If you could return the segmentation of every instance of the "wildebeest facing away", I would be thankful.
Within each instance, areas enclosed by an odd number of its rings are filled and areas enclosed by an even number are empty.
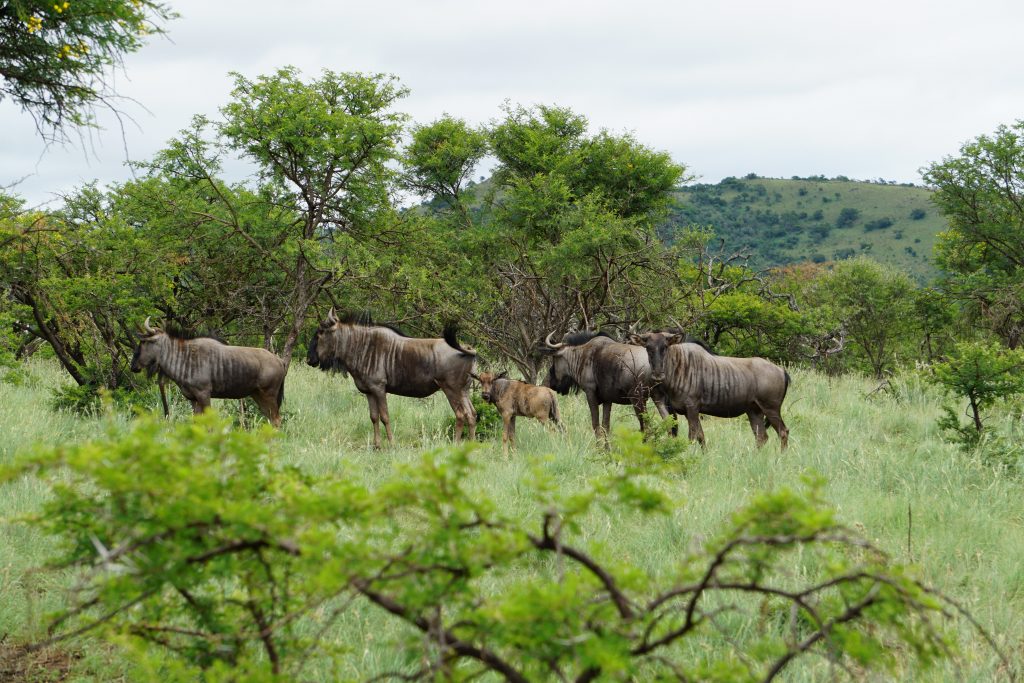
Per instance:
[[[599,439],[607,435],[610,428],[610,413],[612,404],[632,405],[642,430],[646,427],[644,417],[648,398],[655,400],[660,413],[664,415],[666,410],[660,397],[651,395],[652,382],[650,365],[646,351],[633,345],[620,343],[602,332],[581,332],[567,336],[563,342],[556,344],[551,341],[552,333],[546,339],[541,351],[552,356],[552,365],[543,384],[563,395],[576,390],[584,392],[590,409],[593,429]],[[603,406],[602,427],[598,421],[598,405]]]
[[[510,446],[515,449],[515,420],[517,416],[532,417],[546,425],[549,419],[556,425],[560,426],[560,416],[557,399],[554,391],[547,387],[530,384],[521,381],[508,379],[505,372],[496,375],[486,372],[471,376],[481,384],[481,395],[484,400],[495,405],[503,421],[503,432],[502,437],[503,451],[506,455]]]
[[[460,440],[465,425],[470,441],[475,438],[476,416],[470,398],[471,374],[477,353],[458,344],[454,325],[445,329],[443,339],[432,338],[426,339],[410,338],[388,326],[374,324],[365,316],[339,319],[332,308],[310,343],[307,364],[325,370],[351,374],[357,389],[367,397],[374,434],[374,447],[381,447],[379,422],[383,421],[389,443],[394,444],[386,397],[388,393],[417,398],[430,396],[440,389],[446,396],[456,416],[455,439]]]
[[[136,373],[144,369],[161,375],[161,390],[164,376],[176,383],[197,414],[209,407],[211,398],[253,398],[266,418],[276,427],[281,425],[280,406],[283,400],[284,384],[287,368],[283,360],[271,352],[261,348],[231,346],[210,337],[190,338],[186,335],[152,328],[148,317],[131,363],[131,370]]]
[[[760,357],[745,358],[717,356],[700,343],[685,342],[682,335],[668,332],[653,332],[629,337],[632,343],[645,347],[652,369],[651,378],[660,384],[657,391],[664,392],[667,404],[677,411],[686,413],[690,437],[704,446],[705,440],[699,413],[729,418],[747,414],[758,447],[767,442],[766,421],[778,432],[783,450],[788,445],[788,431],[781,417],[781,407],[790,382],[788,371]]]

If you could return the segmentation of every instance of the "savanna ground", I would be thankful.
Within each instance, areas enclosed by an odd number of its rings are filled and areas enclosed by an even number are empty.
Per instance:
[[[598,513],[586,529],[586,545],[600,547],[655,575],[668,572],[678,558],[715,531],[754,492],[795,485],[802,475],[813,471],[827,478],[826,497],[838,508],[840,521],[857,529],[899,561],[917,565],[923,578],[967,607],[1016,663],[1024,657],[1024,503],[1019,476],[962,453],[942,441],[936,425],[941,397],[916,381],[896,381],[894,392],[869,395],[876,382],[854,377],[833,379],[797,369],[783,413],[791,431],[790,450],[781,454],[773,431],[767,447],[756,451],[746,420],[705,419],[708,449],[688,448],[661,486],[687,503],[672,517],[654,519]],[[450,410],[441,394],[424,401],[391,397],[390,405],[397,446],[377,453],[369,447],[372,436],[365,400],[349,381],[294,364],[286,388],[284,428],[276,447],[281,459],[316,475],[382,478],[396,463],[413,461],[425,450],[446,447]],[[11,519],[34,511],[48,492],[39,481],[23,480],[0,489],[0,659],[18,644],[45,636],[45,614],[59,604],[67,577],[35,570],[46,555],[48,540]],[[513,514],[536,520],[539,516],[517,489],[537,461],[568,490],[608,464],[590,432],[589,416],[583,396],[560,397],[566,433],[543,430],[536,422],[519,419],[519,451],[504,459],[498,439],[485,444],[474,455],[485,464],[476,482]],[[31,446],[75,442],[102,434],[105,419],[127,425],[128,417],[84,418],[50,409],[52,389],[65,379],[54,363],[31,362],[17,384],[0,382],[0,465]],[[369,605],[355,603],[330,633],[351,648],[342,670],[308,671],[311,678],[361,680],[402,666],[405,660],[393,643],[406,629]],[[113,647],[82,639],[62,645],[50,668],[41,657],[28,669],[0,666],[0,681],[28,676],[37,680],[133,680],[137,677]],[[960,636],[961,658],[927,673],[929,680],[988,681],[999,676],[998,659],[965,620],[953,626]],[[784,680],[827,680],[831,672],[826,660],[810,658],[787,671]],[[630,411],[616,406],[612,423],[637,428]],[[174,420],[190,419],[181,398],[174,403]],[[911,669],[897,669],[896,678],[913,679]],[[218,400],[214,407],[224,413],[232,407]],[[736,637],[752,626],[738,623]]]

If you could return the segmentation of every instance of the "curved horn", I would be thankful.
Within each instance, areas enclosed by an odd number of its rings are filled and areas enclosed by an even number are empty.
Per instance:
[[[327,317],[327,321],[331,323],[336,323],[338,320],[333,305],[329,312]]]
[[[147,317],[144,323],[144,331],[148,334],[155,334],[156,330],[150,326],[150,317]]]
[[[553,331],[545,338],[545,343],[549,348],[554,349],[559,349],[565,346],[564,342],[556,344],[551,341],[554,331]]]

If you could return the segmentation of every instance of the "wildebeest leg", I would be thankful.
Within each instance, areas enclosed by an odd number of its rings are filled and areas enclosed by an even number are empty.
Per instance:
[[[476,414],[469,396],[468,393],[464,395],[464,403],[468,428],[468,440],[472,442],[476,439],[475,433],[476,431]]]
[[[468,401],[464,399],[463,392],[457,389],[453,389],[439,384],[448,401],[455,415],[456,419],[454,434],[454,439],[456,443],[461,442],[463,434],[464,425],[472,423],[470,433],[475,437],[475,415],[470,404],[468,413],[467,408]]]
[[[700,419],[699,409],[695,406],[686,406],[686,413],[689,429],[689,440],[697,440],[703,449],[705,446],[705,438]]]
[[[776,431],[780,438],[781,446],[781,450],[785,450],[788,445],[788,429],[782,419],[779,410],[765,410],[764,413],[768,422]]]
[[[587,400],[591,415],[592,423],[592,428],[597,439],[601,440],[601,433],[599,423],[599,409],[596,397],[589,394],[587,394]]]
[[[751,409],[747,414],[751,428],[754,434],[757,448],[762,447],[767,440],[767,436],[765,422],[765,415],[759,409]]]
[[[278,408],[276,396],[262,390],[254,393],[252,396],[256,402],[261,412],[271,423],[275,428],[279,428],[281,424],[281,420]]]
[[[612,403],[609,402],[602,405],[602,432],[605,439],[607,440],[610,432],[610,422]]]
[[[646,406],[645,402],[634,402],[633,406],[635,414],[638,420],[641,432],[646,433],[646,424],[645,420],[646,416]]]
[[[161,373],[159,377],[158,385],[165,418],[169,417],[169,406],[166,394],[165,385],[167,377]]]
[[[502,441],[503,455],[507,456],[509,448],[508,443],[512,433],[514,416],[510,414],[503,414],[502,417],[503,422],[502,435]]]
[[[386,392],[381,394],[377,397],[378,411],[380,419],[384,423],[385,430],[389,445],[393,446],[394,442],[392,429],[390,423],[390,419]]]
[[[380,422],[380,413],[378,400],[378,396],[373,393],[367,393],[366,395],[368,402],[370,418],[373,426],[374,442],[374,449],[381,449],[379,420]]]
[[[209,396],[197,394],[191,399],[194,415],[200,414],[205,410],[210,407],[210,400]]]

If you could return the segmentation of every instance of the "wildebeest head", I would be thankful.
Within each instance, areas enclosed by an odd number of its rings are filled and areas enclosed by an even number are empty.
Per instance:
[[[628,340],[630,344],[642,346],[647,350],[651,371],[651,378],[657,382],[665,380],[665,357],[669,346],[680,343],[684,341],[684,335],[670,332],[651,332],[642,334],[630,334]]]
[[[145,321],[139,342],[133,354],[130,367],[131,371],[136,373],[145,369],[151,376],[155,371],[160,352],[158,340],[165,335],[162,330],[151,327],[149,316]]]
[[[344,341],[340,322],[332,308],[324,321],[320,323],[317,331],[313,336],[310,342],[307,357],[307,364],[313,367],[318,367],[325,371],[336,371],[347,375],[345,366],[340,359],[341,345]]]
[[[483,372],[478,375],[474,373],[470,373],[473,378],[480,383],[481,389],[481,395],[484,401],[492,402],[492,392],[495,380],[507,378],[507,370],[498,374]]]
[[[570,369],[565,353],[566,341],[556,344],[550,339],[554,333],[550,333],[540,348],[540,352],[551,356],[552,364],[541,386],[549,388],[562,395],[566,395],[572,392],[579,391],[579,387]]]

